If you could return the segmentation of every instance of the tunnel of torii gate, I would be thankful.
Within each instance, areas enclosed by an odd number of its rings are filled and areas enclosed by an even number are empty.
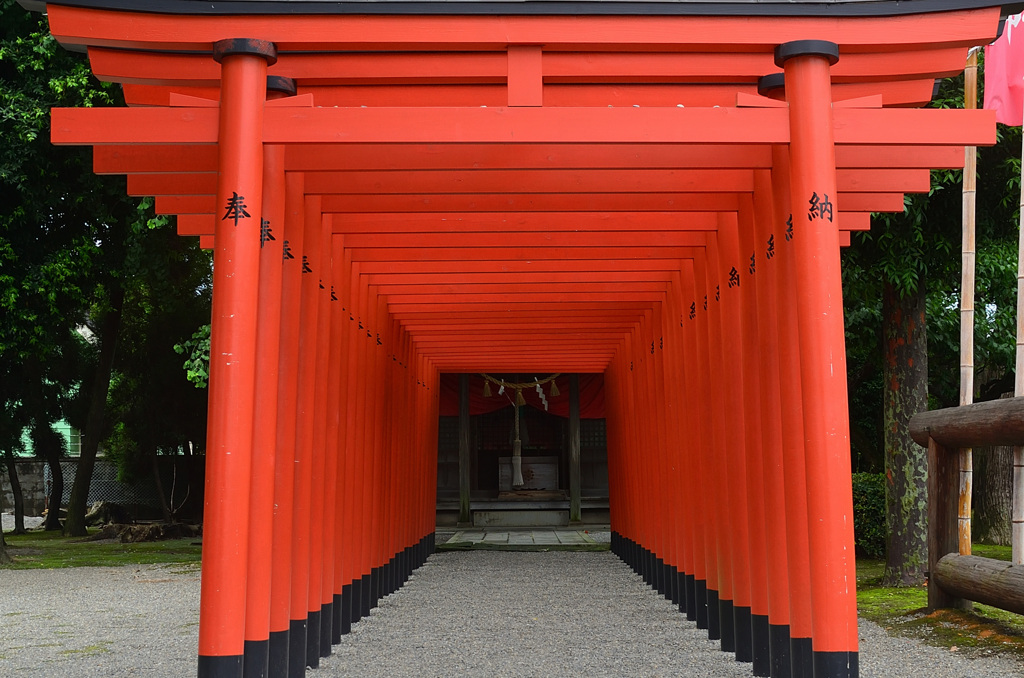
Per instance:
[[[201,677],[299,676],[424,562],[434,547],[439,376],[443,372],[604,373],[613,550],[758,676],[857,676],[857,624],[840,254],[852,231],[869,229],[870,212],[901,211],[905,194],[929,190],[929,169],[963,167],[965,146],[995,143],[995,122],[989,111],[927,109],[938,79],[961,72],[969,49],[995,39],[1003,10],[983,0],[824,2],[326,2],[153,0],[143,13],[118,0],[46,3],[52,34],[68,49],[87,50],[96,77],[122,84],[128,108],[53,110],[53,142],[94,146],[95,172],[127,175],[128,193],[156,197],[156,208],[214,251],[211,375],[198,672]]]

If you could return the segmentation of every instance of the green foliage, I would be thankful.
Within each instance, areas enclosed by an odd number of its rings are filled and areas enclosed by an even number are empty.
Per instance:
[[[181,366],[185,369],[188,381],[192,382],[196,388],[206,388],[208,384],[209,370],[210,336],[211,324],[206,324],[195,331],[190,339],[174,346],[175,353],[187,355],[186,362]]]
[[[174,451],[205,438],[205,393],[192,388],[179,368],[173,348],[209,319],[211,258],[191,239],[178,238],[170,218],[153,213],[153,199],[126,197],[123,178],[93,175],[89,147],[58,147],[49,143],[51,107],[123,106],[120,87],[94,80],[85,55],[67,51],[50,36],[44,16],[27,13],[11,0],[0,0],[0,137],[7,142],[0,147],[0,317],[0,383],[4,384],[0,421],[0,450],[12,449],[25,425],[44,427],[62,416],[96,442],[107,438],[112,453],[123,463],[121,474],[149,473],[138,461],[148,454]],[[116,346],[106,404],[107,421],[87,422],[93,383],[106,384],[106,372],[99,374],[97,357],[103,346]]]
[[[884,558],[886,550],[887,531],[886,518],[885,474],[853,473],[854,528],[855,542],[858,554],[868,558]]]

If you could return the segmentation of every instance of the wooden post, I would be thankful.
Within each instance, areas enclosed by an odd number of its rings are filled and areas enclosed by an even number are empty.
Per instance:
[[[957,487],[958,461],[952,452],[932,439],[928,440],[928,530],[929,577],[928,584],[928,609],[953,608],[966,609],[970,604],[964,599],[956,598],[942,591],[934,574],[939,560],[945,555],[957,552],[958,546],[957,511],[955,488]]]
[[[472,519],[470,509],[470,419],[469,396],[469,374],[459,374],[460,393],[459,400],[460,407],[459,424],[459,525],[469,525]]]
[[[579,375],[574,373],[569,375],[569,468],[570,502],[569,519],[570,523],[581,522],[581,490],[580,467],[580,412],[579,389]]]
[[[771,241],[773,257],[779,265],[774,291],[777,295],[779,347],[778,358],[782,438],[782,455],[785,472],[784,490],[785,500],[786,542],[790,613],[790,659],[793,678],[811,678],[813,672],[810,579],[810,551],[808,537],[807,493],[801,375],[800,370],[800,338],[796,305],[785,301],[781,292],[796,288],[796,254],[791,239],[786,239],[787,223],[791,222],[790,167],[788,148],[781,146],[773,146],[772,184],[774,201],[773,237]]]
[[[220,149],[217,200],[220,213],[216,223],[211,346],[203,564],[200,610],[198,677],[203,678],[238,677],[242,676],[247,568],[249,491],[252,449],[260,231],[263,179],[263,120],[267,64],[276,60],[275,45],[260,40],[233,39],[216,42],[213,57],[222,64],[218,141]]]
[[[282,250],[285,192],[284,147],[279,145],[264,145],[264,188],[260,239],[259,304],[257,319],[256,372],[255,385],[252,475],[249,516],[253,524],[272,527],[250,531],[248,557],[245,642],[243,665],[244,675],[260,678],[268,676],[271,603],[272,551],[279,386],[279,360],[282,288]],[[284,94],[279,91],[272,94],[268,91],[268,98]]]
[[[768,170],[756,170],[754,174],[755,244],[752,251],[756,258],[750,268],[758,275],[755,309],[757,315],[761,380],[760,399],[762,429],[764,508],[766,547],[766,574],[768,585],[768,630],[770,654],[770,675],[791,678],[790,627],[790,614],[785,491],[787,470],[783,462],[783,405],[781,397],[778,287],[780,262],[776,258],[776,238],[781,236],[782,229],[776,224],[771,175]]]
[[[976,241],[975,234],[976,171],[976,148],[968,145],[965,149],[965,164],[963,174],[962,226],[962,268],[960,346],[960,406],[973,403],[974,377],[974,336],[975,256]],[[969,555],[971,551],[971,517],[973,466],[973,448],[967,447],[959,450],[958,550],[961,555]],[[977,109],[977,49],[972,49],[969,54],[965,76],[965,109]]]
[[[858,641],[853,540],[853,522],[845,350],[839,247],[837,187],[830,73],[831,64],[838,62],[838,46],[827,41],[803,40],[781,44],[775,51],[775,64],[784,67],[790,126],[792,237],[797,289],[782,292],[794,296],[798,308],[806,454],[809,543],[813,560],[810,572],[814,674],[816,678],[854,678],[858,673]]]
[[[302,251],[304,238],[302,218],[304,185],[302,173],[285,173],[285,213],[281,238],[282,296],[278,376],[278,424],[276,432],[276,466],[274,496],[275,501],[272,529],[272,551],[274,558],[271,583],[271,611],[269,673],[270,678],[283,678],[288,673],[291,599],[292,528],[293,523],[295,448],[298,390],[298,355],[301,290],[301,258],[289,254]]]
[[[1013,492],[1011,516],[1011,529],[1012,559],[1013,564],[1024,564],[1024,447],[1015,445],[1013,455]],[[1024,396],[1024,228],[1019,228],[1017,292],[1016,347],[1015,372],[1015,397]],[[1024,208],[1024,183],[1021,189],[1020,207]],[[1022,160],[1024,160],[1024,147],[1022,147]]]

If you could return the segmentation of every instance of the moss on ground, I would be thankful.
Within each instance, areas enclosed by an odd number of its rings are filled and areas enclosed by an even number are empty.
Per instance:
[[[945,610],[927,611],[927,587],[884,587],[880,585],[884,566],[884,560],[858,560],[858,609],[861,616],[880,625],[890,634],[918,638],[932,645],[973,656],[987,656],[1004,653],[1024,661],[1024,616],[980,604],[974,604],[971,611]],[[1009,547],[975,545],[974,555],[1009,560]]]
[[[4,534],[13,563],[0,569],[45,569],[86,566],[115,566],[131,564],[180,563],[191,565],[198,564],[201,558],[201,543],[194,539],[184,539],[124,544],[110,541],[85,541],[80,538],[63,537],[59,532],[30,531],[22,535]],[[89,534],[94,534],[97,530],[91,529]]]

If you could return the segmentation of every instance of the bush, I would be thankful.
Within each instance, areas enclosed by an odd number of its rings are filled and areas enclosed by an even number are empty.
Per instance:
[[[885,558],[887,536],[886,517],[885,474],[856,473],[852,474],[855,542],[858,557],[877,558]]]

